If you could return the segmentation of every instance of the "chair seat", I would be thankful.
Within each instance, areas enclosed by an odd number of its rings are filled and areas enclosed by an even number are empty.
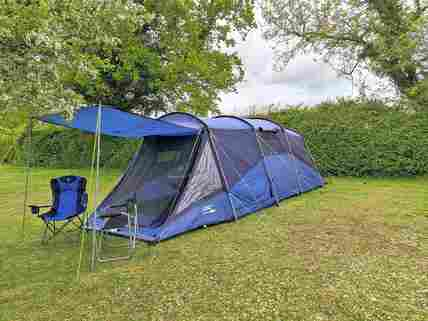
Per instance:
[[[46,222],[61,221],[63,221],[68,220],[72,218],[81,214],[82,213],[78,213],[70,215],[65,215],[61,213],[59,213],[53,210],[50,211],[45,213],[39,216]]]
[[[128,224],[128,218],[125,214],[114,212],[116,213],[111,213],[100,215],[99,218],[102,218],[107,219],[106,223],[104,224],[103,229],[108,230],[114,228],[119,228],[126,227]]]

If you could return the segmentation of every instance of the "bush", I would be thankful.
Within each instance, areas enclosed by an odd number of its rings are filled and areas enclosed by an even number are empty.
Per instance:
[[[33,130],[32,141],[32,149],[31,153],[33,166],[38,167],[73,168],[90,167],[91,163],[94,139],[94,135],[82,133],[76,130],[64,129],[60,129],[48,126],[43,126],[42,128]],[[123,139],[106,136],[103,135],[101,145],[101,155],[100,162],[101,166],[109,168],[122,168],[126,166],[138,147],[140,141]],[[12,162],[22,165],[25,163],[26,156],[25,146],[24,142],[25,138],[21,137],[18,142],[19,147]]]
[[[428,174],[428,112],[408,112],[395,108],[389,107],[377,102],[367,102],[361,103],[350,101],[341,101],[337,103],[325,103],[313,108],[291,108],[284,111],[271,114],[272,119],[282,123],[286,127],[295,129],[305,136],[307,146],[311,151],[323,175],[354,176],[397,176],[420,175]]]
[[[411,112],[387,106],[377,102],[363,102],[341,101],[337,103],[324,103],[316,107],[308,108],[298,107],[290,108],[280,112],[271,113],[270,118],[283,123],[285,127],[294,129],[303,134],[307,145],[323,175],[352,176],[404,176],[428,174],[428,112]],[[73,130],[47,126],[43,126],[33,132],[33,149],[32,153],[35,166],[69,168],[90,167],[94,136]],[[104,136],[102,141],[101,166],[111,168],[124,168],[141,142]],[[24,159],[23,137],[21,138],[16,149],[2,149],[13,151],[13,160],[9,156],[9,160],[23,165]]]

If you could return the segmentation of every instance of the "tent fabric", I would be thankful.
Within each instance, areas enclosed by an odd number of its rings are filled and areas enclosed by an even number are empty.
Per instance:
[[[252,118],[246,120],[254,127],[258,129],[260,129],[260,128],[264,131],[276,131],[281,130],[281,127],[275,123],[272,122],[264,119],[250,119]]]
[[[195,136],[176,137],[152,137],[146,138],[132,164],[115,188],[105,199],[99,206],[100,213],[110,214],[116,210],[111,208],[111,205],[120,204],[133,196],[136,197],[138,206],[144,214],[139,216],[139,225],[147,227],[154,227],[164,222],[168,215],[172,201],[178,197],[181,184],[185,176],[186,166],[191,158],[193,145],[195,144]]]
[[[194,135],[197,133],[197,129],[177,125],[157,119],[154,119],[122,111],[111,107],[103,106],[101,109],[101,134],[126,138],[142,138],[148,136],[181,136]],[[79,109],[74,115],[73,119],[68,120],[61,114],[53,114],[40,117],[38,119],[43,122],[61,126],[80,130],[86,132],[95,133],[99,107],[97,106],[91,106]]]
[[[206,125],[203,119],[194,116],[190,114],[184,113],[180,113],[176,112],[178,113],[170,113],[162,116],[158,118],[160,120],[175,124],[179,126],[180,126],[197,129],[201,129],[205,127],[206,127]]]
[[[175,113],[167,114],[159,118],[159,119],[173,123],[181,126],[195,128],[199,129],[205,127],[212,129],[239,130],[257,129],[267,131],[277,130],[282,128],[280,126],[268,120],[262,119],[243,118],[228,116],[224,116],[212,118],[201,118],[185,113]]]
[[[212,149],[208,141],[207,135],[204,135],[201,142],[200,151],[192,172],[187,183],[185,188],[179,198],[179,201],[175,209],[173,214],[178,214],[180,213],[194,203],[200,200],[208,197],[222,190],[223,186],[221,180],[220,174],[216,165]]]
[[[203,226],[234,220],[264,208],[271,206],[279,201],[324,186],[324,181],[305,147],[305,142],[302,135],[267,119],[246,119],[230,116],[225,116],[210,118],[199,118],[190,114],[177,112],[164,115],[157,119],[122,112],[110,107],[102,107],[102,124],[101,133],[126,138],[145,138],[143,142],[114,188],[98,206],[86,222],[86,229],[103,229],[109,222],[99,214],[107,214],[117,210],[112,206],[122,203],[128,199],[135,198],[138,206],[138,226],[137,237],[148,242],[157,242]],[[95,133],[98,110],[97,106],[81,108],[70,122],[58,114],[41,117],[41,121]],[[126,236],[130,234],[125,222],[122,227],[109,232]]]
[[[217,118],[212,118],[204,120],[204,121],[208,126],[210,128],[214,130],[218,129],[229,130],[229,131],[234,130],[246,130],[251,129],[251,125],[249,125],[246,121],[235,118],[221,117],[215,117]]]
[[[258,148],[253,129],[248,129],[242,130],[231,130],[217,129],[212,131],[214,138],[214,140],[221,164],[225,174],[226,179],[231,186],[237,182],[251,169],[257,165],[257,163],[261,161],[262,157]]]

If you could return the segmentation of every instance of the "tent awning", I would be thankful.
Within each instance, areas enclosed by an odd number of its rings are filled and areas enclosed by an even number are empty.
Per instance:
[[[148,136],[182,136],[195,135],[199,130],[177,125],[164,121],[121,111],[117,109],[103,106],[101,109],[101,134],[127,138],[142,138]],[[92,133],[96,133],[96,128],[98,113],[98,106],[80,108],[74,115],[73,119],[68,120],[61,114],[51,114],[36,118],[43,122]]]

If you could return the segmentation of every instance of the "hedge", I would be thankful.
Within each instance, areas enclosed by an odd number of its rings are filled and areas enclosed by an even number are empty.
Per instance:
[[[359,103],[351,101],[341,101],[337,103],[326,103],[310,108],[292,108],[269,115],[273,119],[282,123],[285,127],[292,128],[304,135],[306,143],[323,175],[348,176],[400,176],[423,175],[428,174],[428,112],[409,112],[395,108],[389,107],[377,102],[371,102]]]
[[[284,124],[284,126],[296,130],[304,135],[306,143],[323,175],[352,176],[407,176],[428,174],[428,112],[409,112],[385,106],[376,102],[364,102],[341,101],[337,103],[325,103],[315,107],[308,108],[298,107],[290,108],[268,115],[273,119]],[[73,130],[63,130],[56,127],[44,126],[34,131],[33,140],[33,158],[36,167],[50,167],[73,168],[90,166],[93,135],[83,134]],[[103,136],[101,162],[104,167],[117,168],[124,168],[138,147],[139,141],[128,140]],[[22,138],[13,159],[8,160],[17,163],[24,163]]]
[[[60,129],[49,126],[43,126],[41,129],[33,130],[32,141],[32,158],[33,166],[38,167],[61,168],[73,168],[90,167],[91,163],[94,139],[94,135],[82,133],[76,130],[64,129]],[[123,139],[106,136],[102,136],[100,165],[107,168],[123,168],[127,165],[129,161],[141,142],[140,141]],[[9,162],[22,165],[25,163],[26,157],[24,138],[22,137],[18,142],[19,147],[16,152],[13,159],[9,159]]]

